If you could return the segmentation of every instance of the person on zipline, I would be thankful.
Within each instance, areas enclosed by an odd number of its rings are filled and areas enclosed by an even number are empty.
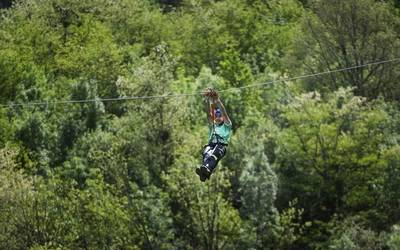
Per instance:
[[[209,103],[209,112],[207,115],[209,122],[209,129],[208,144],[204,146],[202,154],[203,156],[203,162],[201,166],[196,169],[196,174],[199,175],[201,181],[203,182],[210,178],[211,175],[217,166],[218,162],[224,157],[232,131],[232,124],[230,119],[223,104],[220,99],[217,91],[212,89],[207,89],[204,94],[207,99]]]

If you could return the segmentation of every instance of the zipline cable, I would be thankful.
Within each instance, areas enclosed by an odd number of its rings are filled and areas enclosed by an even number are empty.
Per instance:
[[[326,71],[322,72],[305,75],[295,77],[279,79],[266,82],[257,84],[254,84],[238,87],[229,88],[224,90],[220,90],[217,92],[225,92],[240,89],[250,88],[263,86],[268,84],[272,84],[280,82],[289,81],[293,81],[317,76],[346,71],[354,69],[361,68],[369,66],[381,64],[394,62],[396,61],[400,61],[400,58],[395,58],[391,59],[363,64],[339,69]]]
[[[54,101],[47,101],[35,102],[12,104],[1,104],[0,107],[3,108],[19,107],[26,106],[43,106],[63,104],[85,103],[94,102],[108,102],[115,101],[138,100],[155,99],[172,98],[192,96],[198,95],[202,95],[204,92],[196,92],[194,93],[170,94],[161,95],[143,96],[117,97],[115,98],[102,98],[88,99],[76,100]],[[313,77],[329,74],[336,73],[369,66],[382,64],[395,62],[400,60],[400,58],[395,58],[391,59],[385,60],[380,61],[372,62],[339,69],[310,74],[299,76],[273,80],[261,83],[248,85],[239,87],[234,87],[222,90],[218,90],[218,92],[226,92],[234,90],[239,90],[247,88],[254,88],[281,82],[298,80]]]

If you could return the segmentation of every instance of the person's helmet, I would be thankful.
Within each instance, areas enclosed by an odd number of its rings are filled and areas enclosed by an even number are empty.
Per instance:
[[[222,117],[222,113],[220,108],[216,108],[215,111],[215,117],[217,118],[218,117]]]

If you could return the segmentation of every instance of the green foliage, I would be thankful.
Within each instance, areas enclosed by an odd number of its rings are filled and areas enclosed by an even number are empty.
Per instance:
[[[303,223],[303,217],[304,209],[300,208],[296,208],[297,204],[297,200],[289,201],[289,206],[284,210],[280,213],[279,220],[279,227],[277,228],[278,236],[278,240],[276,244],[277,248],[281,249],[285,249],[289,248],[294,245],[299,245],[298,242],[301,242],[306,234],[307,228],[313,226],[311,222],[307,221]]]
[[[295,65],[291,68],[297,73],[296,68],[301,68],[310,73],[337,69],[397,58],[399,54],[400,42],[397,34],[400,21],[399,17],[392,12],[389,4],[378,1],[368,0],[352,0],[348,1],[315,1],[311,12],[304,18],[303,27],[304,32],[297,37],[293,47],[292,57],[288,57],[289,64]],[[340,87],[354,87],[354,94],[376,99],[380,94],[389,100],[397,100],[398,92],[396,85],[400,75],[396,69],[397,62],[383,64],[378,64],[314,78],[306,81],[305,86],[310,90],[330,91],[336,90]]]
[[[20,175],[15,175],[14,179],[9,178],[14,187],[12,194],[3,189],[1,194],[8,194],[4,204],[7,205],[3,215],[8,217],[8,227],[3,220],[1,228],[6,228],[11,232],[2,234],[8,238],[3,241],[5,249],[14,249],[27,248],[36,245],[54,248],[60,247],[71,248],[93,248],[116,247],[126,244],[127,226],[128,217],[124,208],[127,199],[121,199],[111,193],[109,187],[105,186],[100,175],[95,170],[90,172],[87,183],[87,187],[84,191],[74,188],[74,182],[69,180],[63,181],[57,176],[53,176],[46,181],[38,179],[34,184],[30,182],[30,191],[27,181],[23,182]],[[22,232],[24,237],[19,237],[15,230]],[[20,189],[24,193],[13,193]],[[8,204],[8,199],[14,203]],[[3,187],[7,187],[7,181]]]
[[[11,140],[13,132],[13,128],[11,125],[9,117],[9,113],[8,110],[4,109],[0,109],[0,148],[4,147],[6,142],[10,140]]]
[[[17,249],[26,248],[26,238],[22,238],[18,231],[23,230],[24,222],[30,219],[28,215],[25,213],[25,209],[32,199],[33,193],[33,178],[26,176],[22,170],[18,168],[15,159],[18,152],[12,148],[7,147],[0,150],[0,212],[0,248],[5,249]]]
[[[183,65],[187,68],[187,73],[197,73],[203,64],[218,72],[220,63],[226,64],[226,49],[231,48],[240,53],[240,60],[249,66],[253,73],[264,72],[267,67],[274,67],[280,65],[280,58],[285,52],[285,45],[288,45],[295,23],[301,15],[302,11],[297,1],[271,1],[267,3],[263,1],[251,1],[236,0],[232,1],[186,1],[179,15],[173,15],[174,20],[178,20],[180,27],[179,32],[176,36],[182,43],[172,43],[173,49],[177,55],[181,56]]]
[[[268,160],[263,151],[258,148],[253,148],[254,152],[249,154],[253,156],[245,160],[245,167],[240,177],[240,187],[239,191],[242,196],[242,204],[241,211],[244,217],[248,217],[251,222],[255,225],[257,237],[257,241],[255,245],[260,248],[269,246],[272,250],[277,237],[278,213],[274,205],[277,191],[277,177],[269,165]]]
[[[43,117],[38,113],[33,113],[33,114],[23,118],[26,119],[17,130],[16,134],[16,138],[23,143],[24,146],[33,151],[35,150],[39,151],[45,147],[45,141],[49,135],[46,135],[46,129],[44,128]]]
[[[112,83],[116,81],[118,74],[121,69],[119,65],[122,59],[112,38],[111,31],[103,24],[90,16],[85,16],[81,18],[79,25],[72,25],[68,26],[67,31],[68,36],[55,57],[55,62],[57,65],[57,74],[70,78],[79,78],[98,81],[99,96],[110,96],[115,93],[115,87]]]
[[[398,250],[400,245],[400,236],[399,229],[398,225],[394,225],[392,231],[389,236],[388,242],[388,246],[389,246],[391,250]]]
[[[169,186],[168,190],[171,195],[171,210],[175,213],[174,220],[175,226],[178,230],[176,236],[178,239],[178,246],[184,247],[185,245],[191,249],[234,249],[246,243],[246,232],[237,210],[235,210],[223,196],[224,190],[228,188],[226,178],[222,172],[217,173],[210,183],[204,185],[193,175],[193,171],[188,171],[187,167],[179,164],[179,167],[175,168],[168,178],[168,182]]]
[[[277,160],[279,167],[279,176],[281,180],[280,198],[279,203],[298,198],[301,206],[305,208],[305,217],[317,220],[328,221],[334,213],[345,214],[362,209],[362,217],[367,224],[372,227],[379,227],[383,219],[388,223],[390,219],[378,215],[376,210],[381,198],[381,191],[386,181],[382,174],[387,168],[380,164],[381,154],[380,148],[390,147],[391,143],[385,137],[390,134],[390,116],[377,105],[367,105],[364,99],[351,95],[349,90],[339,90],[323,101],[317,92],[302,95],[284,108],[283,116],[286,120],[285,126],[277,136],[278,147]]]
[[[399,18],[395,2],[366,0],[335,1],[259,0],[180,1],[146,0],[15,0],[13,7],[0,10],[0,104],[16,104],[0,108],[0,249],[368,249],[397,249],[398,242],[400,170],[399,147],[400,112],[397,100],[397,63],[376,65],[313,78],[304,78],[302,83],[273,80],[397,57],[399,48]],[[201,183],[193,170],[201,163],[201,148],[207,141],[207,104],[199,93],[209,86],[217,89],[233,123],[233,135],[226,155],[209,181]],[[119,101],[99,99],[119,97],[128,99]]]
[[[142,190],[138,191],[131,196],[128,208],[130,217],[129,216],[130,221],[129,225],[130,229],[135,231],[139,236],[134,239],[135,245],[140,246],[140,249],[171,249],[174,244],[174,238],[175,236],[172,221],[172,216],[168,206],[169,197],[168,197],[167,193],[153,186]]]
[[[398,200],[399,195],[397,191],[400,183],[400,175],[399,162],[399,151],[400,149],[398,145],[386,149],[382,152],[382,156],[380,164],[380,167],[384,169],[384,171],[380,173],[383,175],[383,183],[381,189],[382,194],[380,197],[380,201],[381,205],[380,209],[383,213],[384,210],[384,218],[387,218],[388,220],[397,221],[398,219],[398,213],[396,212],[399,208],[399,204],[393,201]]]
[[[350,219],[345,221],[341,223],[335,228],[335,232],[329,241],[329,249],[350,249],[348,250],[369,249],[371,250],[376,249],[382,249],[384,246],[382,237],[378,235],[373,231],[369,229],[364,228],[358,224],[350,218]]]

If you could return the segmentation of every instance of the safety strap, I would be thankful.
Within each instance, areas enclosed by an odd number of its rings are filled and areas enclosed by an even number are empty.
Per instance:
[[[211,140],[213,140],[214,134],[217,140],[216,144],[220,142],[218,137],[221,137],[215,133],[215,122],[214,124],[215,116],[215,112],[216,106],[215,108],[215,103],[214,103],[210,100],[209,99],[210,103],[210,116],[212,123],[212,131]]]
[[[218,145],[218,143],[221,144],[225,144],[224,141],[224,139],[219,135],[215,132],[215,125],[213,122],[212,127],[211,141],[213,142],[213,139],[214,135],[217,141],[216,142]]]
[[[210,98],[209,100],[210,104],[210,113],[211,121],[213,122],[212,125],[212,126],[211,140],[212,142],[214,135],[217,141],[215,142],[218,144],[225,144],[223,139],[222,137],[215,133],[215,122],[214,124],[215,116],[215,111],[216,107],[215,103],[212,102]]]
[[[211,102],[210,105],[211,109],[210,107],[210,113],[211,121],[213,121],[214,123],[215,117],[215,104]]]
[[[216,151],[217,145],[215,145],[211,150],[211,147],[209,147],[209,150],[203,152],[203,154],[207,157],[205,158],[213,157],[216,161],[217,159],[217,158],[214,154],[215,149]]]

